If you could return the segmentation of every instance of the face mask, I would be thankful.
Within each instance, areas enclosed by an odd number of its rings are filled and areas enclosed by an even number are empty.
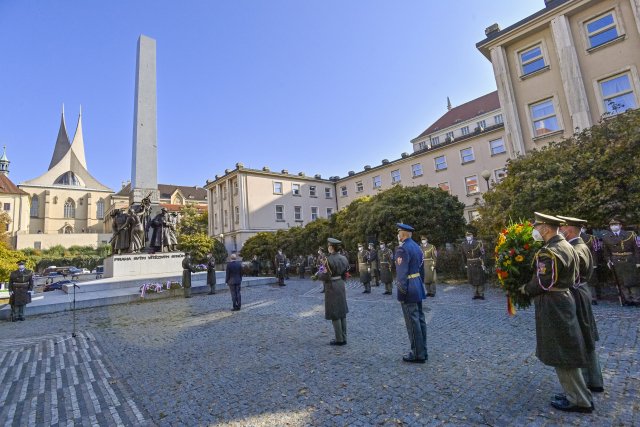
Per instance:
[[[360,251],[363,251],[363,247],[358,247],[359,252]]]
[[[544,240],[542,236],[538,230],[536,229],[535,228],[532,232],[532,236],[535,241],[542,241]]]
[[[426,245],[427,244],[427,240],[423,240],[421,241],[423,245]]]
[[[580,232],[583,234],[585,234],[587,231],[587,229],[585,228],[581,228]]]
[[[25,266],[23,265],[21,265],[17,268],[21,271],[23,271],[25,268]]]
[[[620,231],[621,228],[620,225],[612,225],[610,228],[612,232],[616,233]]]
[[[385,245],[379,245],[380,249],[384,249],[385,247]]]
[[[468,242],[472,242],[473,238],[473,236],[467,236],[466,239]]]

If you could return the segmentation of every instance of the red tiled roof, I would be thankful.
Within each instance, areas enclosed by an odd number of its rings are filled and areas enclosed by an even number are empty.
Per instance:
[[[23,190],[19,188],[4,174],[0,173],[0,193],[5,194],[28,194]]]
[[[160,203],[159,206],[162,207],[166,208],[169,212],[180,212],[180,211],[185,205],[174,204]],[[208,208],[204,205],[193,204],[192,206],[194,206],[198,211],[202,212],[206,212]]]
[[[202,201],[206,200],[207,190],[201,187],[195,186],[182,186],[176,185],[158,184],[158,189],[160,193],[160,199],[169,199],[175,190],[179,189],[186,201]],[[124,196],[128,197],[131,191],[131,184],[129,183],[115,194],[118,196]]]
[[[442,116],[417,137],[415,139],[420,138],[451,126],[457,123],[469,120],[475,117],[500,108],[497,90],[468,102],[453,108]]]

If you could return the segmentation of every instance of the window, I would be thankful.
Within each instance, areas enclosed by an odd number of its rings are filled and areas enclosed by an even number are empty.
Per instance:
[[[273,181],[273,193],[276,194],[283,194],[283,187],[282,182]]]
[[[432,147],[434,145],[438,145],[440,143],[439,138],[439,136],[435,136],[437,137],[431,137],[430,139]]]
[[[295,196],[301,196],[300,189],[300,184],[292,184],[292,194]]]
[[[224,210],[223,215],[223,226],[226,227],[228,226],[228,211],[226,210]]]
[[[605,111],[609,114],[617,114],[637,106],[629,73],[625,73],[600,81],[599,84]]]
[[[522,74],[525,75],[529,74],[544,68],[546,66],[542,50],[541,45],[538,45],[520,52],[519,53],[520,62],[521,64]]]
[[[331,208],[326,208],[326,210],[327,218],[331,217],[332,214],[333,216],[333,209]]]
[[[469,134],[469,126],[465,126],[461,128],[461,132],[463,136]]]
[[[477,122],[477,126],[478,130],[482,131],[483,130],[486,128],[486,122],[485,120],[481,120]]]
[[[64,205],[64,218],[75,218],[75,204],[73,200],[68,198]]]
[[[450,193],[450,187],[448,182],[444,182],[439,184],[438,183],[438,188],[449,193]]]
[[[499,183],[505,178],[507,174],[507,170],[504,168],[500,169],[498,169],[494,171],[495,180],[498,184]]]
[[[234,207],[234,222],[237,224],[239,224],[240,216],[240,211],[238,206]]]
[[[442,155],[444,156],[439,156],[434,159],[436,172],[437,171],[444,170],[448,169],[447,168],[446,156]]]
[[[300,206],[294,206],[294,220],[297,221],[301,221],[303,220],[302,211],[302,207]]]
[[[311,219],[312,221],[317,219],[318,217],[318,207],[311,207]]]
[[[9,203],[4,203],[3,209],[5,210],[3,211],[10,211],[11,207],[11,204]]]
[[[480,215],[478,211],[476,210],[472,210],[468,212],[469,220],[472,221],[473,221],[480,218]]]
[[[474,150],[471,147],[460,150],[461,161],[463,165],[464,164],[472,162],[475,160],[473,151]]]
[[[316,192],[316,186],[314,185],[310,185],[309,188],[309,196],[312,197],[317,197]]]
[[[227,188],[226,184],[222,186],[223,194],[223,199],[227,200]]]
[[[347,197],[348,193],[347,188],[347,186],[341,186],[341,196],[343,197]]]
[[[392,171],[391,172],[391,178],[392,184],[396,184],[401,182],[401,178],[400,171],[398,170],[394,170]]]
[[[560,130],[552,99],[548,99],[530,106],[530,111],[533,124],[534,136],[540,136]]]
[[[281,222],[285,221],[284,220],[284,205],[276,205],[275,207],[276,221]]]
[[[497,124],[502,124],[504,122],[502,113],[494,116],[494,122],[497,126]]]
[[[332,191],[330,187],[325,187],[325,198],[329,199],[332,198]]]
[[[418,177],[423,175],[422,167],[420,163],[418,163],[411,166],[412,170],[412,176],[414,177]]]
[[[498,154],[505,153],[506,151],[503,139],[501,138],[489,142],[491,154],[493,156]]]
[[[373,182],[373,187],[374,189],[381,188],[381,176],[377,175],[379,176],[375,176],[372,178]]]
[[[217,203],[217,193],[215,188],[211,190],[212,198],[214,204]]]
[[[590,21],[585,24],[590,48],[594,48],[615,39],[619,36],[616,26],[616,21],[612,11],[605,14]]]
[[[233,181],[234,195],[236,195],[238,194],[239,186],[238,179],[236,179]]]
[[[446,133],[446,138],[450,138],[448,139],[452,140],[454,139],[454,132],[452,131],[450,131]]]
[[[356,181],[356,192],[358,192],[358,193],[363,191],[363,185],[362,181],[358,181],[357,183]]]
[[[477,175],[472,175],[474,176],[465,177],[465,186],[467,195],[472,195],[478,193],[479,191],[478,183],[478,179]]]
[[[105,200],[101,199],[96,203],[96,215],[97,219],[104,219],[104,201]]]
[[[217,228],[218,228],[218,214],[216,213],[214,213],[214,227]]]
[[[40,250],[42,247],[41,241],[34,241],[34,249]]]
[[[418,149],[421,150],[426,148],[426,142],[424,141],[422,141],[418,143]]]
[[[39,199],[37,195],[33,195],[31,199],[30,216],[32,217],[36,217],[38,216],[39,208]]]

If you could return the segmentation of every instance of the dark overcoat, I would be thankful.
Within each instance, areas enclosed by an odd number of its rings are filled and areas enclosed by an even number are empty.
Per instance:
[[[207,275],[206,282],[207,280],[207,285],[215,285],[216,283],[216,276],[215,267],[216,261],[214,257],[212,257],[208,259],[207,264]]]
[[[338,253],[333,253],[328,255],[327,260],[327,271],[318,274],[318,278],[323,281],[324,285],[325,307],[325,319],[330,320],[336,320],[345,318],[348,311],[346,296],[345,280],[345,275],[349,268],[349,263],[346,257]]]
[[[364,284],[371,282],[371,274],[369,271],[369,256],[368,251],[358,251],[357,255],[358,263],[358,270],[359,274],[360,282]]]
[[[25,268],[23,271],[17,270],[11,272],[9,280],[8,289],[12,294],[10,297],[10,304],[14,306],[22,306],[29,303],[29,291],[33,289],[33,272]]]
[[[534,262],[536,273],[525,287],[526,292],[533,297],[535,306],[536,338],[536,356],[546,365],[568,369],[586,367],[587,361],[585,344],[576,314],[576,305],[575,300],[569,289],[574,284],[579,273],[578,258],[576,253],[569,243],[560,234],[549,239],[546,243],[535,255]]]
[[[390,249],[386,248],[379,251],[380,270],[380,279],[383,283],[388,284],[393,282],[392,269],[393,257],[393,253]]]
[[[599,340],[599,336],[591,303],[592,297],[587,285],[589,279],[593,273],[593,268],[594,264],[591,252],[588,247],[579,236],[569,242],[573,247],[578,257],[580,277],[578,282],[575,286],[571,287],[571,292],[574,297],[576,304],[576,313],[583,336],[587,350],[591,351],[595,349],[595,342]]]
[[[183,288],[190,288],[191,286],[191,273],[194,272],[194,268],[191,263],[191,259],[189,257],[185,257],[182,262],[183,273],[182,276],[182,284]]]
[[[485,250],[482,242],[474,239],[470,242],[465,240],[461,245],[461,248],[464,261],[467,268],[468,282],[474,286],[481,286],[485,284],[486,280],[484,269],[484,264]]]

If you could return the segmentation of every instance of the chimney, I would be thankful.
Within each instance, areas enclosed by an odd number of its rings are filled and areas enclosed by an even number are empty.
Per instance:
[[[485,35],[488,36],[492,34],[500,31],[500,28],[498,24],[496,23],[493,24],[485,29]]]

